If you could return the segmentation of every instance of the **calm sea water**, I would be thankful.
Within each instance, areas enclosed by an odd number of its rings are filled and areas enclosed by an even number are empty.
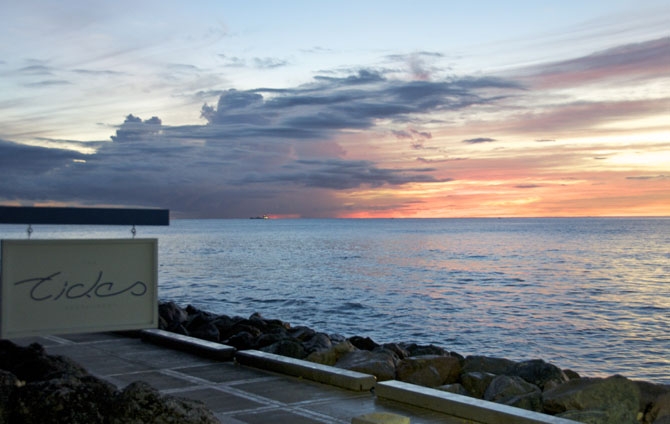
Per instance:
[[[478,354],[521,360],[540,358],[588,376],[606,376],[619,373],[628,377],[670,384],[670,219],[579,219],[232,220],[173,220],[169,227],[138,227],[138,237],[159,237],[159,297],[184,305],[189,304],[218,313],[247,316],[254,312],[330,333],[368,336],[379,342],[434,343],[465,355]],[[33,238],[74,237],[129,237],[131,229],[114,227],[34,226]],[[1,238],[26,238],[25,226],[0,226]]]

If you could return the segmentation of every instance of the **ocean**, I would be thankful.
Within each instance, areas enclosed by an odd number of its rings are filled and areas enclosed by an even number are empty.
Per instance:
[[[137,227],[137,238],[159,238],[159,298],[217,313],[247,317],[253,312],[328,333],[367,336],[378,342],[409,342],[438,345],[465,355],[485,355],[520,360],[539,358],[587,376],[620,375],[670,385],[670,218],[508,218],[502,219],[411,219],[173,220],[168,227]],[[131,237],[130,227],[33,226],[32,238],[106,238]],[[0,238],[27,238],[25,225],[0,225]]]

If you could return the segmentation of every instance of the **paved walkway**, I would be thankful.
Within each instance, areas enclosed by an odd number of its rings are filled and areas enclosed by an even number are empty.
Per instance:
[[[351,423],[352,418],[374,412],[388,412],[410,417],[411,424],[448,423],[464,423],[469,422],[433,411],[386,399],[379,399],[371,392],[357,392],[241,365],[231,361],[223,362],[210,359],[144,342],[140,339],[109,333],[96,333],[61,336],[53,336],[14,340],[23,345],[35,342],[42,344],[49,354],[67,356],[84,366],[91,374],[104,379],[121,388],[137,380],[145,381],[163,393],[202,401],[212,410],[222,423]]]

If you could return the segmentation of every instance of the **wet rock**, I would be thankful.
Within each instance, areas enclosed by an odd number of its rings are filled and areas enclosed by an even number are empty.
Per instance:
[[[110,400],[114,397],[115,387],[92,376],[78,377],[68,376],[61,378],[30,382],[17,391],[11,422],[28,424],[59,423],[82,424],[102,424],[110,413]]]
[[[364,373],[376,376],[378,381],[394,380],[396,374],[395,370],[397,358],[393,352],[381,349],[373,351],[363,350],[357,350],[347,353],[340,358],[335,365],[336,367]]]
[[[219,423],[215,416],[202,403],[184,400],[162,395],[155,389],[143,382],[135,382],[128,386],[114,399],[107,423],[112,424],[122,424],[133,423],[137,424],[152,423],[179,424],[210,424]]]
[[[484,372],[467,372],[461,374],[460,379],[461,383],[465,389],[469,392],[471,396],[479,399],[483,399],[486,390],[491,382],[496,376],[495,374]]]
[[[306,359],[309,361],[325,365],[329,365],[331,366],[335,365],[340,358],[346,354],[358,350],[347,340],[335,345],[330,349],[323,351],[316,351],[309,354]]]
[[[566,411],[576,410],[581,411],[593,411],[593,417],[602,415],[603,419],[599,421],[588,421],[597,424],[634,423],[637,417],[640,394],[637,386],[631,381],[619,375],[606,378],[583,378],[569,381],[543,393],[543,406],[546,413],[563,416]],[[571,412],[567,415],[574,416],[575,412]]]
[[[499,375],[493,379],[487,388],[484,394],[484,399],[490,401],[537,412],[542,411],[542,393],[539,387],[518,376]]]
[[[442,385],[455,383],[458,381],[461,369],[460,362],[458,358],[448,356],[426,355],[425,356],[411,357],[400,361],[397,366],[396,371],[396,376],[398,380],[427,387],[437,387]]]
[[[467,356],[463,362],[463,372],[485,372],[497,375],[505,375],[516,363],[516,362],[503,358],[490,357],[484,356]]]
[[[543,390],[555,387],[567,381],[568,378],[561,369],[552,364],[548,363],[541,359],[536,359],[516,363],[507,371],[507,375],[518,376],[531,383]]]

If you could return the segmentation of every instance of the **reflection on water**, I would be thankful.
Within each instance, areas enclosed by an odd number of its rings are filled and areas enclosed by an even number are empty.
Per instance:
[[[670,253],[670,219],[449,219],[443,220],[231,220],[173,221],[170,227],[138,227],[138,237],[159,237],[160,297],[191,304],[220,313],[246,315],[259,311],[267,316],[347,335],[369,335],[378,342],[407,341],[438,344],[464,354],[481,354],[519,359],[541,358],[590,375],[621,374],[670,384],[670,323]],[[129,237],[129,228],[34,227],[33,237]],[[25,227],[0,226],[1,236],[25,238]]]

